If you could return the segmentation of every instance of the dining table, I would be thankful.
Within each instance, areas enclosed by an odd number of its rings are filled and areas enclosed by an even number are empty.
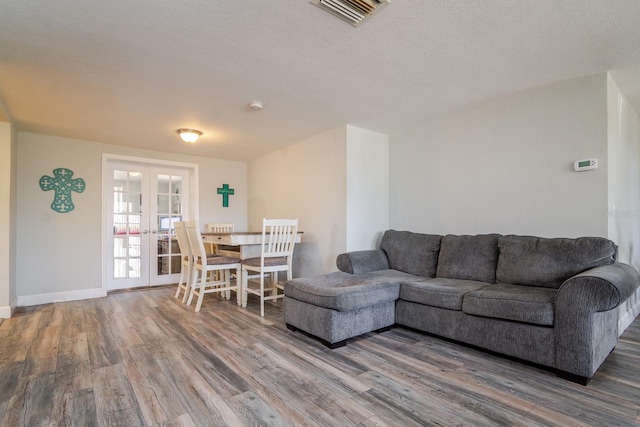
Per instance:
[[[244,259],[261,256],[261,250],[263,231],[234,232],[225,233],[207,232],[202,232],[203,240],[204,244],[212,244],[217,245],[217,253],[221,255]],[[300,243],[303,232],[298,230],[295,242]]]

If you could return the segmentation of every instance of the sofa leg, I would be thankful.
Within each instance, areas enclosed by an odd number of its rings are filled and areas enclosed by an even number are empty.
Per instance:
[[[323,340],[323,344],[324,344],[330,349],[334,349],[346,346],[347,341],[346,339],[341,341],[333,343],[330,343]]]
[[[338,342],[332,343],[312,335],[290,324],[286,323],[286,328],[294,332],[300,332],[317,340],[330,349],[334,349],[346,346],[347,341],[346,339]]]
[[[563,371],[557,371],[557,376],[560,378],[579,384],[585,386],[588,384],[591,379],[591,378],[578,375]]]
[[[287,329],[288,329],[294,332],[298,331],[298,327],[297,329],[296,327],[292,325],[287,323],[286,325]]]
[[[392,326],[387,326],[389,327],[385,327],[377,330],[374,332],[381,333],[386,332],[391,330],[392,328]]]

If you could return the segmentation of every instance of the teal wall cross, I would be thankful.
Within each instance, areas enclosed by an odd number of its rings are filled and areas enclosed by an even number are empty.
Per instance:
[[[229,195],[234,195],[234,189],[229,188],[229,184],[223,184],[222,188],[217,188],[217,194],[222,194],[223,196],[223,207],[228,207],[229,205]]]
[[[71,198],[71,194],[73,191],[81,193],[85,190],[85,181],[81,178],[77,178],[73,179],[73,171],[65,168],[58,168],[53,170],[53,177],[45,175],[41,177],[39,182],[40,188],[44,191],[55,190],[54,199],[51,205],[51,209],[60,213],[64,213],[72,211],[75,207]]]

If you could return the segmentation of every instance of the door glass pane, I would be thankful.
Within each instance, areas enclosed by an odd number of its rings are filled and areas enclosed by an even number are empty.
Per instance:
[[[129,193],[126,198],[126,212],[131,213],[142,213],[141,203],[141,199],[142,197],[141,193]]]
[[[117,237],[113,239],[114,248],[114,252],[113,256],[117,258],[127,257],[126,256],[127,252],[126,239],[127,238]]]
[[[114,191],[125,191],[127,184],[127,179],[128,175],[126,171],[118,170],[114,170],[114,179],[113,183]]]
[[[160,194],[167,194],[171,192],[170,187],[171,179],[170,175],[162,174],[158,174],[157,177],[157,193]]]
[[[164,194],[160,195],[159,193],[158,198],[158,213],[163,214],[168,214],[170,213],[170,209],[171,197],[169,194]]]
[[[129,186],[128,190],[129,192],[140,193],[142,192],[142,173],[138,172],[129,172],[128,174],[129,182]]]
[[[171,205],[172,213],[175,214],[180,214],[181,212],[181,196],[177,195],[172,195],[171,198]]]
[[[180,255],[176,256],[175,255],[171,257],[171,274],[181,273],[181,259]]]
[[[128,205],[125,201],[125,197],[126,197],[124,192],[114,192],[114,212],[117,213],[126,213]]]
[[[141,216],[139,215],[128,215],[128,229],[130,234],[140,234],[141,230],[140,225]]]
[[[127,263],[126,259],[114,259],[114,278],[118,279],[122,279],[127,278]]]
[[[129,259],[129,272],[128,277],[131,278],[139,278],[141,275],[141,260],[138,258],[131,258],[133,259]]]
[[[116,235],[121,235],[126,234],[127,230],[127,215],[121,214],[115,214],[113,215],[114,219],[113,218],[114,234]]]
[[[129,240],[129,256],[132,257],[140,257],[141,255],[141,237],[130,237]]]

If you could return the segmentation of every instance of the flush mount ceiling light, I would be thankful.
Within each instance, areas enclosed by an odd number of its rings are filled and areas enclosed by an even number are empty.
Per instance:
[[[195,143],[199,138],[202,134],[202,132],[198,130],[192,129],[178,129],[177,132],[183,141],[189,143]]]
[[[253,111],[260,111],[264,108],[264,104],[260,101],[253,101],[248,104],[249,109],[250,109]]]
[[[391,0],[311,0],[309,1],[326,11],[351,24],[356,27],[363,21],[385,6],[390,3]]]

